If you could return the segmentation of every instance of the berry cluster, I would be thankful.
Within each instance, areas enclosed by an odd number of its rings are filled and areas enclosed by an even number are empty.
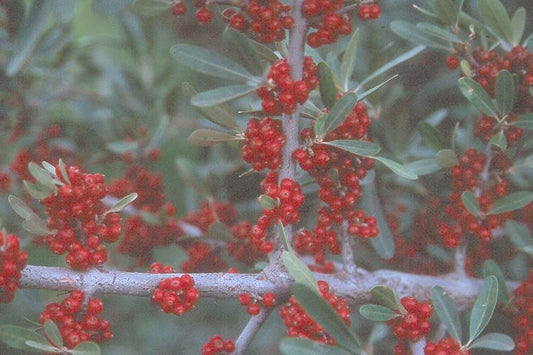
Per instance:
[[[295,224],[300,220],[300,215],[298,209],[304,204],[304,194],[302,193],[300,184],[290,179],[286,178],[282,179],[278,184],[278,172],[272,171],[266,177],[261,184],[261,188],[266,196],[275,202],[275,206],[271,208],[263,208],[262,215],[258,220],[257,224],[253,226],[251,231],[253,243],[265,253],[272,251],[272,246],[270,242],[265,241],[266,233],[267,229],[275,222],[279,221],[284,225]]]
[[[206,4],[206,0],[194,0],[193,3],[194,7],[198,9],[197,10],[195,16],[196,20],[200,23],[209,23],[212,19],[212,12],[207,8]],[[181,16],[185,15],[187,11],[187,7],[184,0],[177,0],[172,8],[172,12],[174,16]]]
[[[281,156],[282,148],[285,142],[285,137],[282,132],[281,121],[267,117],[260,120],[256,118],[252,118],[248,122],[246,130],[244,134],[245,140],[242,149],[242,156],[245,161],[251,164],[254,170],[260,171],[266,168],[271,169],[277,169],[281,164]]]
[[[188,259],[181,263],[181,270],[188,273],[195,272],[216,272],[224,270],[228,267],[227,263],[223,260],[218,251],[211,247],[211,245],[205,242],[196,242],[189,245],[187,249]]]
[[[193,308],[197,301],[199,296],[199,292],[194,286],[194,279],[189,275],[187,274],[180,277],[174,277],[161,280],[151,296],[151,301],[160,305],[161,309],[166,313],[172,313],[178,316],[182,315],[186,312]],[[154,270],[158,269],[158,266],[154,266]],[[164,267],[161,271],[165,271]]]
[[[40,201],[45,206],[48,217],[48,228],[58,231],[51,235],[46,236],[45,241],[53,253],[60,255],[68,251],[66,261],[73,269],[86,270],[91,266],[102,265],[107,259],[107,252],[103,242],[114,242],[119,238],[121,231],[120,216],[116,213],[106,213],[106,208],[101,201],[106,195],[106,188],[103,176],[99,174],[86,174],[79,167],[69,166],[65,168],[67,176],[63,176],[60,166],[56,165],[56,175],[62,184],[55,192]]]
[[[513,325],[517,334],[515,341],[515,354],[525,355],[530,354],[533,350],[533,307],[531,306],[533,301],[533,271],[530,270],[528,277],[521,283],[519,287],[515,290],[513,304],[514,307],[512,317]]]
[[[18,237],[15,235],[5,235],[0,231],[0,303],[8,303],[12,301],[18,288],[18,282],[21,276],[21,272],[26,266],[28,258],[28,254],[24,251],[20,250],[20,243]]]
[[[232,238],[228,243],[226,248],[229,254],[235,259],[247,265],[253,265],[256,261],[261,259],[264,255],[260,248],[253,243],[250,223],[246,221],[243,221],[231,227]]]
[[[291,297],[288,303],[281,308],[280,313],[288,330],[287,336],[292,337],[297,337],[309,339],[326,344],[332,345],[336,344],[334,338],[330,335],[317,323],[311,318],[299,304],[295,298]],[[321,296],[329,303],[348,326],[350,325],[350,309],[348,303],[343,299],[336,296],[329,291],[329,285],[324,281],[318,281],[318,285]]]
[[[0,171],[0,191],[1,193],[5,193],[9,191],[11,187],[11,177],[9,173],[5,171]]]
[[[476,122],[476,125],[474,129],[474,134],[477,136],[485,143],[489,142],[494,135],[500,131],[504,133],[508,146],[511,146],[517,143],[524,134],[524,130],[521,128],[511,124],[513,122],[516,120],[516,116],[510,113],[506,118],[503,124],[498,125],[498,120],[494,117],[484,115],[480,116]]]
[[[247,313],[252,316],[258,315],[260,311],[259,299],[254,298],[249,294],[243,293],[239,295],[239,300],[240,304],[247,307]],[[275,294],[268,292],[263,294],[261,298],[262,303],[264,307],[273,307],[275,303]]]
[[[424,354],[429,355],[470,355],[470,351],[461,349],[460,344],[454,338],[448,337],[450,338],[444,338],[440,340],[437,344],[431,343],[433,342],[428,342],[424,348]]]
[[[235,343],[231,340],[223,340],[222,336],[218,335],[213,335],[207,343],[203,344],[202,349],[202,355],[213,355],[223,353],[232,353],[235,349]]]
[[[285,30],[293,27],[294,19],[290,16],[291,6],[284,4],[277,0],[253,0],[248,2],[241,1],[241,11],[237,12],[232,9],[225,9],[222,15],[228,21],[230,26],[236,30],[243,33],[248,31],[256,35],[259,41],[263,43],[269,43],[285,39]]]
[[[291,114],[296,110],[297,104],[303,104],[308,98],[310,92],[317,87],[318,83],[318,76],[317,78],[318,67],[311,57],[304,57],[302,79],[298,81],[294,81],[291,77],[291,69],[289,64],[286,59],[281,59],[272,65],[267,76],[268,80],[267,85],[257,89],[257,94],[262,101],[262,108],[265,113],[269,115],[279,115],[282,113]]]
[[[103,310],[103,302],[98,298],[91,298],[84,304],[85,293],[79,290],[75,290],[59,304],[55,303],[48,304],[40,316],[39,321],[42,325],[48,320],[55,322],[58,326],[61,335],[67,347],[73,348],[78,344],[85,341],[94,341],[99,343],[105,340],[108,340],[114,335],[110,329],[110,323],[105,319],[98,317]]]
[[[344,36],[349,35],[352,31],[352,25],[348,14],[349,6],[343,8],[347,1],[341,0],[326,1],[322,0],[304,0],[302,7],[302,12],[311,27],[318,30],[307,35],[307,42],[311,47],[315,48],[336,42],[339,36]],[[374,19],[378,18],[381,12],[380,6],[374,3],[370,4],[360,4],[358,11],[359,18],[363,20]]]
[[[429,320],[432,314],[432,308],[429,302],[425,301],[419,303],[414,297],[403,297],[400,301],[406,312],[404,313],[400,313],[400,316],[392,319],[387,322],[398,339],[403,340],[405,339],[414,342],[429,333],[431,326]]]

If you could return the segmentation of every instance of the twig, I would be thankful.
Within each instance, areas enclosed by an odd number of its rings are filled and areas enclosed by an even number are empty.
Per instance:
[[[235,348],[234,355],[239,355],[244,354],[249,345],[263,324],[267,319],[271,313],[273,308],[271,307],[262,307],[259,314],[255,316],[252,316],[246,326],[241,333],[235,343]]]

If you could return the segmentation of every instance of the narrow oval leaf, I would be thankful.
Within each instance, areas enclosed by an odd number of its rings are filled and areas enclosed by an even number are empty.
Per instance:
[[[372,288],[371,293],[373,301],[377,302],[386,307],[392,310],[396,310],[405,311],[398,297],[395,292],[391,289],[387,287],[379,285]]]
[[[447,30],[429,23],[423,22],[421,23],[417,23],[416,26],[420,31],[428,36],[432,36],[438,39],[450,42],[457,43],[462,43],[462,41],[454,34]]]
[[[407,169],[408,169],[414,173],[418,176],[428,175],[438,171],[442,168],[441,167],[434,158],[429,158],[427,159],[423,159],[412,162],[405,165]]]
[[[533,113],[530,113],[519,116],[517,120],[511,123],[512,124],[518,127],[529,130],[533,130]]]
[[[46,224],[40,217],[35,214],[30,214],[22,223],[22,227],[31,233],[44,236],[53,234],[54,232],[49,229]]]
[[[489,143],[497,147],[504,152],[506,151],[507,147],[507,141],[505,136],[502,130],[501,130],[490,139]]]
[[[168,10],[174,5],[175,1],[173,0],[136,0],[132,5],[133,11],[140,15],[151,16],[158,15]]]
[[[487,325],[492,317],[498,298],[498,282],[495,276],[490,276],[485,278],[485,282],[475,302],[471,313],[470,320],[469,334],[470,334],[469,340],[467,346],[469,345],[480,335]]]
[[[395,312],[389,308],[379,305],[367,304],[360,307],[359,310],[360,314],[365,318],[369,320],[379,322],[384,322],[396,318],[400,316],[400,314]]]
[[[26,345],[32,348],[37,349],[42,351],[56,353],[58,350],[58,348],[51,345],[45,340],[46,342],[44,343],[31,340],[26,340]]]
[[[31,161],[28,165],[28,169],[30,173],[35,179],[37,182],[51,189],[55,189],[56,185],[53,178],[47,170],[41,167],[35,163]]]
[[[348,86],[354,70],[357,53],[359,39],[360,35],[358,27],[353,33],[347,45],[341,61],[340,74],[340,78],[342,85],[343,91],[348,91]]]
[[[391,81],[395,79],[400,76],[396,73],[395,75],[376,85],[361,93],[358,93],[358,100],[360,101],[364,100],[367,96],[371,95],[371,94],[387,84]],[[360,85],[359,88],[363,88]]]
[[[321,99],[323,104],[328,108],[332,108],[336,101],[337,91],[334,77],[332,72],[328,66],[325,62],[320,62],[318,65],[318,71],[319,87]]]
[[[456,25],[459,17],[460,8],[450,0],[435,0],[434,2],[435,12],[439,17],[443,23],[452,26]]]
[[[63,345],[63,339],[59,330],[57,326],[53,321],[49,320],[47,320],[44,324],[44,332],[46,336],[51,342],[54,346],[61,348]]]
[[[280,59],[280,57],[278,57],[274,51],[267,46],[261,43],[251,39],[249,39],[256,52],[258,53],[260,57],[271,63],[273,63]]]
[[[258,197],[259,204],[261,205],[262,209],[266,209],[269,210],[277,207],[278,205],[278,203],[271,197],[267,195],[263,194]]]
[[[43,185],[37,184],[32,184],[26,181],[23,181],[23,183],[30,196],[38,200],[45,198],[55,191]]]
[[[462,342],[462,328],[458,310],[454,302],[443,289],[439,286],[433,287],[431,292],[432,296],[432,304],[436,313],[441,321],[444,323],[449,334],[456,340],[460,343]]]
[[[442,49],[447,51],[450,49],[446,42],[438,39],[425,33],[421,31],[414,25],[406,21],[400,20],[396,20],[391,22],[390,26],[391,30],[399,36],[407,40],[417,44],[421,44],[428,47],[437,48]]]
[[[248,68],[251,68],[255,72],[260,73],[263,68],[258,54],[251,41],[247,36],[240,32],[233,29],[232,27],[228,26],[222,34],[222,39],[232,51],[236,51],[239,56],[239,59],[245,62]]]
[[[512,109],[514,104],[515,98],[515,87],[513,77],[511,73],[507,70],[503,70],[498,73],[498,76],[496,82],[496,101],[498,110],[501,116],[507,115]]]
[[[215,106],[223,103],[231,101],[244,96],[256,90],[256,87],[252,87],[248,85],[235,85],[229,86],[220,87],[210,90],[198,93],[191,98],[191,105],[202,108]]]
[[[3,343],[12,348],[19,349],[24,351],[41,353],[34,348],[27,345],[25,341],[31,340],[38,343],[47,344],[47,340],[42,335],[38,334],[32,330],[21,327],[9,325],[5,325],[0,327],[0,339]]]
[[[294,338],[286,337],[281,340],[280,345],[280,350],[282,354],[287,355],[292,355],[296,354],[301,355],[346,355],[350,353],[337,346],[326,345],[309,339],[301,338]]]
[[[387,158],[380,157],[376,156],[372,158],[383,164],[396,174],[404,178],[412,180],[416,180],[418,177],[415,173],[399,163]]]
[[[313,275],[307,266],[294,254],[288,251],[283,251],[282,255],[282,259],[285,266],[288,272],[295,281],[297,283],[305,285],[311,289],[316,293],[318,293],[318,287]]]
[[[66,165],[60,157],[58,163],[60,170],[61,175],[63,179],[66,183],[70,185],[71,183],[66,169]]]
[[[111,213],[118,212],[122,211],[125,207],[134,201],[135,201],[138,196],[138,194],[136,193],[132,193],[122,198],[113,205],[106,213]]]
[[[210,146],[224,142],[237,140],[238,138],[235,136],[228,134],[227,133],[209,129],[198,129],[191,133],[191,134],[188,138],[189,143],[199,146]]]
[[[299,283],[295,283],[292,287],[293,294],[300,304],[310,316],[326,330],[330,335],[334,337],[338,345],[347,350],[354,352],[359,352],[361,348],[359,341],[332,307],[319,294],[316,290],[314,290],[307,285]]]
[[[524,7],[519,7],[515,12],[512,17],[511,22],[513,38],[512,39],[512,43],[513,47],[519,45],[522,37],[524,33],[526,22],[526,11]]]
[[[497,200],[492,207],[488,213],[489,214],[498,214],[513,211],[524,207],[533,201],[533,192],[527,191],[521,191],[512,193],[507,196]]]
[[[351,111],[357,102],[358,99],[356,93],[348,93],[341,98],[331,109],[329,114],[321,117],[317,120],[325,120],[320,127],[320,131],[317,131],[317,125],[315,125],[315,133],[317,137],[324,137],[330,132],[339,126],[345,118]]]
[[[292,247],[287,238],[287,236],[285,232],[285,228],[280,220],[279,222],[278,220],[278,229],[280,238],[285,249],[285,250],[294,255],[294,251]]]
[[[479,217],[480,209],[481,209],[477,198],[472,191],[464,191],[461,195],[461,199],[463,204],[468,211],[469,212],[475,217]]]
[[[440,166],[445,169],[451,168],[452,167],[458,164],[459,162],[457,155],[454,150],[448,149],[444,149],[440,151],[435,155],[435,159],[439,166]]]
[[[478,8],[482,19],[496,34],[509,43],[511,43],[513,38],[513,31],[510,19],[508,14],[503,4],[498,0],[491,0],[489,1],[478,1]]]
[[[13,195],[9,195],[8,197],[8,201],[13,210],[21,217],[25,219],[34,213],[28,205],[23,201],[17,197]]]
[[[131,141],[122,140],[118,141],[110,142],[106,144],[106,148],[110,151],[117,154],[123,154],[129,152],[133,152],[137,151],[139,147],[139,143],[136,141]]]
[[[497,263],[493,260],[488,260],[484,261],[482,272],[483,270],[483,277],[485,278],[491,275],[495,276],[498,281],[498,300],[503,303],[509,302],[509,293],[506,282],[505,283],[505,278],[502,271]]]
[[[234,129],[238,131],[242,131],[236,120],[234,115],[231,112],[230,107],[226,104],[221,104],[219,105],[213,105],[215,106],[197,108],[201,114],[205,116],[208,120],[220,126],[225,128]],[[182,85],[183,92],[190,98],[194,96],[199,93],[187,82],[184,82]]]
[[[521,249],[533,246],[533,238],[530,234],[529,230],[526,226],[522,224],[512,220],[508,220],[506,223],[505,228],[506,233],[513,244],[516,248]]]
[[[322,142],[322,144],[330,145],[357,155],[368,157],[369,156],[374,156],[380,152],[380,148],[377,144],[360,140],[335,140],[327,142]]]
[[[459,87],[463,95],[480,111],[484,114],[493,117],[498,117],[496,113],[496,107],[487,93],[477,82],[468,77],[464,77],[459,79]]]
[[[188,44],[178,44],[171,47],[170,53],[173,58],[181,64],[201,73],[219,78],[226,79],[244,81],[250,80],[258,82],[258,79],[251,74],[243,67],[239,64],[211,50]]]
[[[489,333],[478,338],[470,345],[469,349],[480,348],[489,349],[499,351],[512,351],[515,346],[514,342],[512,338],[505,334],[499,333]]]
[[[426,122],[420,122],[417,126],[418,130],[422,137],[422,138],[427,145],[435,151],[437,152],[441,150],[446,148],[445,138],[441,135],[443,134],[430,124]]]
[[[70,353],[74,355],[100,355],[101,351],[99,345],[93,342],[85,341],[87,342],[82,342],[77,345],[74,349],[69,350]]]

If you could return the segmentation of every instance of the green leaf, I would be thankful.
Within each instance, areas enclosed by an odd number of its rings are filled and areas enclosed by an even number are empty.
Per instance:
[[[0,327],[0,340],[9,347],[29,352],[41,352],[34,348],[27,345],[25,341],[31,340],[38,343],[47,344],[47,340],[42,335],[38,334],[32,330],[21,327],[9,325],[5,325]]]
[[[35,163],[31,161],[28,165],[28,169],[30,173],[35,179],[37,182],[44,186],[54,190],[56,188],[56,184],[54,183],[54,179],[47,170],[41,167]]]
[[[125,196],[115,203],[110,209],[106,211],[106,215],[108,213],[121,212],[124,208],[137,199],[138,195],[137,193],[132,193]]]
[[[255,72],[261,72],[263,68],[261,64],[260,59],[258,53],[256,49],[249,38],[245,35],[240,32],[235,30],[229,26],[228,26],[222,34],[222,39],[232,51],[238,53],[240,59],[246,62],[247,66]]]
[[[228,242],[232,239],[232,235],[231,231],[229,227],[223,223],[219,221],[217,221],[209,225],[208,231],[206,236],[208,239],[221,241]]]
[[[234,129],[238,131],[242,131],[236,120],[234,115],[231,112],[230,107],[225,104],[222,104],[209,107],[202,107],[198,109],[208,120],[220,126],[225,128]],[[182,88],[185,94],[190,98],[194,97],[198,93],[189,83],[185,82],[182,84]]]
[[[269,210],[277,207],[278,205],[277,201],[268,195],[263,194],[258,197],[259,204],[261,205],[262,209],[266,209]]]
[[[248,85],[235,85],[229,86],[220,87],[199,93],[195,95],[191,98],[191,105],[202,108],[207,107],[215,106],[223,103],[231,101],[244,96],[252,92],[256,91],[256,87],[252,87]]]
[[[38,342],[31,340],[26,340],[25,342],[27,346],[36,349],[46,352],[50,352],[54,353],[58,351],[58,348],[49,344],[48,342],[42,343],[44,342]]]
[[[415,173],[399,163],[387,158],[375,156],[372,158],[383,164],[396,174],[404,178],[412,180],[416,180],[418,177]]]
[[[207,185],[206,184],[204,178],[202,178],[198,171],[197,167],[189,160],[184,158],[177,158],[176,161],[176,165],[180,176],[185,182],[189,184],[197,190],[204,193],[208,191]]]
[[[399,76],[400,75],[396,74],[382,82],[359,94],[358,95],[359,98],[357,99],[360,101],[364,100],[366,97],[370,95],[374,92],[378,90],[385,85]]]
[[[427,122],[420,122],[417,126],[418,130],[421,134],[422,138],[427,145],[435,151],[439,151],[446,148],[445,140],[440,131],[439,131]]]
[[[348,91],[348,86],[354,70],[356,61],[358,45],[360,35],[358,27],[354,31],[347,45],[341,61],[340,74],[340,78],[342,85],[343,91]]]
[[[353,93],[348,93],[341,98],[331,109],[329,115],[324,115],[318,119],[318,121],[323,120],[321,125],[315,125],[315,133],[317,137],[323,138],[330,132],[339,126],[345,118],[351,111],[357,102],[357,95]]]
[[[394,238],[391,232],[384,214],[381,205],[376,189],[375,185],[372,181],[371,183],[363,183],[362,186],[363,191],[360,202],[360,206],[364,206],[365,211],[376,218],[378,222],[379,234],[375,238],[371,238],[371,244],[379,256],[384,259],[389,259],[393,257],[395,252]]]
[[[170,52],[171,56],[179,63],[201,73],[219,78],[240,81],[245,81],[249,80],[257,83],[259,79],[255,77],[239,64],[211,50],[196,46],[187,44],[177,44],[171,47]]]
[[[19,28],[13,46],[13,55],[9,60],[6,66],[5,72],[7,76],[15,76],[27,60],[31,55],[37,44],[39,38],[46,25],[47,21],[51,2],[48,0],[42,0],[30,3],[27,11],[24,17],[23,23]]]
[[[478,1],[478,7],[482,20],[500,37],[510,43],[513,41],[513,30],[509,16],[503,4],[498,0],[491,0],[489,1]]]
[[[285,228],[280,220],[279,222],[278,220],[278,229],[280,238],[285,249],[285,250],[294,255],[294,251],[292,247],[287,238],[287,236],[285,232]]]
[[[249,39],[250,43],[251,43],[255,50],[259,55],[261,57],[267,61],[271,63],[273,63],[280,59],[273,50],[272,50],[267,46],[261,43],[251,39]]]
[[[432,296],[432,304],[435,311],[439,318],[444,324],[449,334],[456,340],[460,343],[462,342],[462,328],[458,310],[452,299],[450,297],[440,286],[433,287],[431,292]]]
[[[373,143],[360,140],[334,140],[327,142],[322,142],[322,144],[330,145],[357,155],[368,157],[369,156],[373,156],[379,153],[380,149],[379,145]]]
[[[46,336],[55,347],[61,348],[63,345],[63,339],[59,330],[56,324],[51,320],[47,320],[44,324],[44,332]]]
[[[434,244],[431,244],[426,246],[426,250],[428,254],[428,255],[437,260],[439,260],[443,262],[448,264],[452,264],[453,262],[452,258],[450,256],[446,250],[441,247]]]
[[[328,302],[321,297],[318,292],[305,284],[295,283],[292,287],[292,292],[299,303],[311,317],[327,331],[330,335],[334,337],[338,345],[352,353],[361,351],[361,346],[358,340]]]
[[[389,308],[379,305],[369,304],[365,304],[367,305],[362,305],[359,309],[360,314],[365,318],[369,320],[379,322],[383,322],[399,317],[401,314],[397,313]]]
[[[478,199],[477,198],[472,191],[466,190],[468,191],[464,191],[461,195],[461,199],[464,206],[475,218],[479,217],[480,210],[481,210]]]
[[[55,167],[51,164],[46,161],[42,161],[41,166],[46,170],[53,176],[55,176],[56,172]]]
[[[435,13],[438,15],[442,22],[448,25],[453,26],[457,24],[458,19],[460,11],[460,7],[459,7],[450,0],[434,0]]]
[[[528,113],[522,115],[517,118],[518,119],[510,124],[512,124],[523,129],[529,130],[533,130],[533,113]]]
[[[496,277],[492,275],[484,279],[486,280],[475,302],[471,313],[470,320],[469,334],[470,334],[469,340],[467,346],[473,342],[482,332],[490,321],[497,303],[498,295],[498,282]]]
[[[480,111],[484,114],[493,117],[498,117],[494,104],[489,96],[485,90],[475,81],[468,77],[464,77],[459,79],[459,87],[463,95]]]
[[[58,164],[60,168],[60,172],[63,179],[67,184],[71,184],[66,168],[66,166],[62,159],[60,158],[58,162]]]
[[[524,225],[512,220],[508,220],[505,226],[505,230],[510,240],[517,249],[524,250],[524,248],[531,247],[533,246],[533,238],[530,234],[529,229]]]
[[[401,304],[400,300],[396,294],[393,290],[387,287],[379,285],[372,288],[370,292],[372,296],[372,300],[384,306],[389,309],[394,310],[400,310],[401,312],[406,311]]]
[[[175,1],[173,0],[134,0],[136,1],[132,4],[132,8],[134,12],[140,15],[153,16],[161,14],[169,9],[174,5]]]
[[[22,227],[31,233],[44,236],[53,234],[54,232],[49,229],[46,224],[40,217],[35,214],[30,214],[22,223]]]
[[[227,133],[209,129],[199,129],[192,132],[188,139],[189,143],[193,145],[206,147],[225,142],[237,140],[239,139],[233,135],[227,134]]]
[[[512,31],[512,46],[518,46],[524,33],[526,22],[526,15],[527,17],[526,11],[524,7],[519,7],[515,12],[512,17],[511,21]]]
[[[26,181],[22,181],[26,189],[30,195],[31,196],[36,199],[40,200],[47,197],[48,196],[55,191],[51,189],[50,189],[43,185],[37,184],[32,184]]]
[[[294,254],[288,251],[283,251],[282,255],[282,259],[285,266],[288,272],[295,281],[297,283],[305,285],[311,289],[312,289],[314,293],[318,293],[318,287],[315,279],[313,275],[307,266]]]
[[[427,36],[431,36],[437,39],[446,41],[454,43],[463,43],[463,41],[459,39],[456,35],[447,30],[429,23],[423,22],[416,24],[416,28],[422,33],[426,34]]]
[[[350,353],[337,346],[326,345],[309,339],[301,338],[294,338],[286,337],[281,340],[280,345],[280,350],[282,354],[287,355],[345,355]]]
[[[404,166],[418,176],[428,175],[438,171],[442,168],[438,164],[434,158],[430,158],[426,159],[422,159],[415,161],[409,163]]]
[[[417,44],[421,44],[428,47],[436,48],[448,51],[451,47],[446,42],[424,32],[423,32],[414,25],[406,21],[400,20],[395,20],[390,23],[391,30],[399,36],[407,40]]]
[[[328,66],[325,62],[320,62],[318,65],[318,72],[319,86],[321,98],[323,103],[327,108],[331,108],[335,105],[336,101],[337,92],[334,75]]]
[[[8,201],[13,210],[21,217],[25,219],[34,213],[28,205],[23,201],[17,197],[13,195],[9,195],[8,197]]]
[[[515,346],[514,342],[512,338],[505,334],[499,333],[489,333],[478,338],[470,345],[469,349],[480,348],[489,349],[499,351],[512,351]]]
[[[509,302],[509,294],[503,273],[498,264],[493,260],[489,260],[484,261],[483,268],[483,277],[485,278],[491,275],[495,276],[498,281],[498,301],[505,303]]]
[[[438,151],[436,155],[435,154],[435,159],[439,166],[440,166],[445,169],[451,168],[459,163],[458,158],[454,150],[448,149],[443,149],[439,151]]]
[[[501,116],[507,115],[512,109],[514,104],[515,98],[515,87],[513,77],[511,73],[507,70],[503,70],[498,73],[498,76],[496,82],[496,101],[498,110]]]
[[[518,191],[510,194],[496,201],[493,206],[487,214],[499,214],[516,210],[524,207],[533,201],[533,192],[527,191]]]
[[[133,141],[122,140],[106,143],[106,148],[110,151],[117,154],[122,154],[130,152],[134,152],[138,151],[139,147],[139,143],[137,141]]]
[[[507,141],[505,136],[502,130],[501,130],[490,139],[489,143],[497,147],[504,152],[506,151],[507,147]]]

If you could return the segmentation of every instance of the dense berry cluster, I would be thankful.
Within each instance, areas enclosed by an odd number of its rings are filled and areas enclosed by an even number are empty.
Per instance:
[[[452,202],[446,205],[444,209],[446,214],[453,223],[449,221],[440,224],[439,233],[448,247],[456,247],[464,233],[474,234],[480,241],[490,241],[492,236],[492,230],[503,225],[510,215],[509,213],[486,215],[496,200],[506,196],[509,192],[509,183],[505,175],[510,167],[510,163],[507,157],[502,153],[494,153],[490,161],[487,161],[487,155],[470,147],[459,159],[459,163],[450,169],[454,184],[454,188],[450,196]],[[461,196],[463,192],[468,190],[477,192],[477,198],[481,211],[479,216],[473,216],[462,203]]]
[[[194,279],[189,275],[187,274],[180,277],[175,277],[164,279],[159,282],[158,286],[154,291],[151,297],[152,302],[159,304],[162,310],[166,313],[172,313],[178,316],[182,315],[189,310],[193,308],[197,301],[199,296],[199,292],[194,286]]]
[[[18,288],[18,282],[21,276],[21,272],[26,266],[28,258],[28,254],[20,249],[20,243],[18,237],[15,235],[4,235],[4,233],[0,232],[0,303],[8,303],[12,301]]]
[[[105,340],[108,340],[114,335],[110,329],[110,323],[105,319],[98,317],[103,310],[103,302],[98,298],[91,298],[84,304],[85,295],[83,291],[76,290],[71,292],[69,296],[60,303],[52,303],[47,305],[44,311],[40,314],[39,323],[44,324],[48,319],[57,324],[61,335],[67,347],[73,348],[78,344],[85,341],[94,341],[99,343]]]
[[[230,26],[236,30],[242,32],[248,32],[256,35],[258,40],[263,43],[268,43],[283,40],[285,37],[285,30],[293,27],[294,20],[290,14],[291,10],[291,6],[284,4],[277,0],[254,0],[247,2],[241,2],[241,6],[242,10],[237,12],[231,9],[226,9],[223,13],[223,17],[228,21]]]
[[[119,238],[121,231],[120,216],[116,213],[106,213],[106,209],[101,200],[106,196],[107,189],[104,183],[104,177],[99,174],[86,174],[79,167],[69,166],[65,168],[68,179],[62,174],[60,165],[56,165],[56,175],[62,184],[55,192],[40,201],[45,206],[48,217],[48,228],[57,231],[53,234],[46,236],[45,241],[52,252],[59,255],[67,252],[66,261],[72,268],[85,270],[91,266],[102,265],[107,259],[107,252],[103,242],[114,242]]]
[[[202,346],[202,355],[212,355],[224,353],[232,353],[235,349],[235,343],[231,340],[225,340],[219,335],[215,335],[210,338],[210,340]]]
[[[429,341],[424,348],[424,353],[427,355],[470,355],[470,351],[461,349],[460,344],[455,339],[450,337],[451,338],[442,338],[439,342],[435,344]]]
[[[302,13],[306,18],[310,26],[317,30],[307,35],[307,42],[311,47],[315,48],[336,42],[339,36],[344,36],[349,35],[352,31],[352,27],[350,18],[348,14],[350,4],[346,1],[342,0],[325,1],[323,0],[304,0],[302,7]],[[371,4],[362,4],[358,5],[358,15],[362,20],[375,19],[379,17],[381,10],[379,5],[373,3]]]
[[[515,354],[520,355],[530,354],[533,350],[533,280],[533,271],[530,270],[528,277],[520,285],[515,291],[513,303],[514,307],[512,317],[513,325],[517,334],[515,341]]]
[[[474,134],[480,138],[485,143],[489,142],[494,135],[500,131],[502,131],[506,139],[507,145],[511,146],[517,143],[524,134],[524,130],[512,124],[516,120],[516,116],[510,113],[506,118],[504,123],[499,126],[498,121],[495,117],[481,115],[476,122],[476,125],[474,129]]]
[[[318,76],[317,78],[318,67],[311,57],[304,57],[302,79],[298,81],[294,81],[291,76],[291,69],[287,59],[281,59],[272,65],[267,76],[268,80],[267,85],[257,89],[257,94],[262,101],[262,108],[265,113],[269,115],[279,115],[282,113],[291,114],[296,110],[297,104],[303,104],[308,98],[310,92],[317,87],[318,83]]]
[[[401,304],[405,309],[405,313],[400,312],[400,316],[392,319],[387,322],[391,327],[395,335],[401,340],[408,340],[414,342],[429,333],[431,326],[429,320],[432,314],[432,308],[429,302],[425,301],[419,303],[414,297],[403,297],[401,300]]]
[[[260,171],[266,168],[271,169],[277,169],[281,164],[281,154],[283,146],[285,142],[285,137],[282,132],[281,121],[267,117],[262,119],[253,118],[249,120],[244,134],[245,140],[242,146],[242,156],[245,161],[251,164],[254,170]]]
[[[335,339],[330,335],[317,323],[311,318],[299,304],[295,298],[291,297],[288,304],[281,308],[280,313],[288,330],[287,336],[292,337],[298,337],[310,339],[319,342],[332,345],[335,345]],[[329,291],[329,285],[324,281],[318,281],[318,285],[321,296],[329,303],[348,326],[350,325],[350,309],[348,303],[343,299],[336,296]]]
[[[254,243],[253,243],[251,231],[252,227],[248,221],[243,221],[231,227],[232,238],[228,243],[226,248],[229,254],[235,259],[247,265],[252,265],[259,260],[264,257],[264,254],[258,246]]]

